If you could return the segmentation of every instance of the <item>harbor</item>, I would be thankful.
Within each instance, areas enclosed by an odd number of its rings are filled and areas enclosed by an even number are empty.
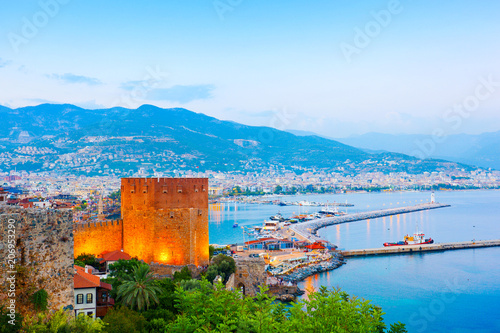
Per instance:
[[[473,312],[479,299],[482,304],[486,304],[491,318],[498,312],[498,269],[494,264],[499,258],[498,246],[464,248],[464,251],[450,251],[418,252],[408,256],[405,249],[398,255],[345,256],[342,261],[335,258],[314,263],[307,264],[308,260],[290,270],[295,262],[284,262],[282,272],[272,269],[277,275],[271,275],[283,284],[296,286],[301,290],[318,289],[322,286],[339,287],[351,294],[373,299],[376,304],[388,309],[386,317],[393,322],[402,318],[408,322],[417,308],[428,309],[431,300],[442,297],[448,300],[460,296],[461,302],[446,303],[447,311],[440,320],[446,320],[448,326],[453,324],[447,318],[457,321]],[[452,192],[436,192],[437,201],[452,206],[445,209],[426,209],[413,212],[406,210],[398,212],[394,215],[384,215],[391,212],[385,208],[403,208],[430,201],[431,192],[415,192],[336,195],[305,195],[290,197],[290,201],[348,202],[355,205],[343,216],[334,216],[333,221],[366,213],[370,213],[367,219],[357,219],[351,223],[341,223],[319,228],[311,241],[321,239],[338,246],[337,253],[341,254],[358,249],[373,249],[383,247],[384,242],[399,242],[406,235],[421,230],[436,242],[432,245],[455,243],[467,243],[473,239],[479,240],[500,239],[498,232],[498,203],[500,199],[500,191],[456,191]],[[256,205],[255,204],[226,204],[226,208],[214,211],[211,226],[211,241],[220,244],[244,244],[252,239],[246,233],[243,239],[241,226],[248,230],[255,226],[263,227],[264,221],[280,212],[284,218],[291,218],[299,213],[297,206]],[[305,239],[289,228],[304,226],[304,235],[312,234],[305,227],[310,222],[319,222],[315,219],[285,226],[283,221],[280,233],[289,230],[288,238],[298,238],[294,252],[306,254],[301,248],[300,241]],[[253,253],[257,255],[266,252],[272,258],[290,254],[285,250],[262,249],[238,252],[239,257]],[[302,208],[305,213],[314,214],[324,207]],[[401,294],[410,295],[407,302],[400,301]],[[370,214],[375,211],[385,211],[383,216]],[[232,228],[236,221],[240,224],[238,228]]]

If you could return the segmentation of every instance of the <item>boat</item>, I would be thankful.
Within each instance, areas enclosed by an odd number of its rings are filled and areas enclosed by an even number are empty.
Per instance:
[[[405,235],[403,241],[402,241],[391,243],[383,243],[384,247],[391,246],[403,246],[414,245],[431,244],[435,241],[431,238],[425,239],[424,234],[424,233],[417,231],[417,232],[412,235],[414,236]]]
[[[270,220],[276,221],[280,221],[281,222],[285,220],[281,214],[281,213],[278,212],[276,215],[270,217]]]
[[[238,227],[238,223],[234,223],[233,226],[233,228],[237,228]]]
[[[279,223],[276,221],[265,221],[264,225],[262,229],[264,231],[275,231],[279,230]]]

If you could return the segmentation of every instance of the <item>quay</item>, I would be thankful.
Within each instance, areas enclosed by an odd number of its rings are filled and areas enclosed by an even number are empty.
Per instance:
[[[406,246],[392,246],[380,248],[363,249],[344,251],[340,251],[344,258],[349,257],[384,255],[413,253],[420,252],[439,251],[454,250],[476,248],[500,246],[500,239],[496,240],[474,241],[445,243],[429,244]]]
[[[309,241],[313,242],[318,240],[318,238],[315,234],[318,229],[333,225],[358,221],[377,218],[394,215],[404,214],[419,211],[441,208],[451,206],[444,204],[430,202],[412,206],[365,212],[356,213],[340,216],[322,218],[290,226],[289,230],[299,236]]]

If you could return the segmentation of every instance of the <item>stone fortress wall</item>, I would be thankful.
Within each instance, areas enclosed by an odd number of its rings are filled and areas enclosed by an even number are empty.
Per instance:
[[[30,297],[33,293],[41,289],[45,289],[49,295],[48,302],[48,309],[57,310],[62,307],[69,307],[73,305],[73,277],[74,273],[73,260],[73,219],[71,211],[58,211],[34,209],[25,209],[18,207],[2,206],[0,210],[0,257],[2,261],[0,265],[0,275],[2,283],[2,290],[0,294],[0,304],[10,304],[9,290],[11,281],[15,281],[16,297],[16,311],[23,313],[29,312],[31,304]],[[16,278],[8,280],[12,275]]]

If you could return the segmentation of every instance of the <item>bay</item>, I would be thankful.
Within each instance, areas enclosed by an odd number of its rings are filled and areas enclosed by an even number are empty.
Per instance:
[[[322,285],[329,287],[340,287],[351,295],[369,299],[384,310],[386,323],[398,321],[406,323],[409,332],[500,332],[500,267],[500,248],[487,248],[419,254],[346,259],[346,264],[335,270],[310,277],[298,285],[303,289],[317,289]],[[438,191],[435,200],[452,206],[450,207],[332,226],[319,230],[319,235],[344,249],[355,249],[381,247],[384,242],[401,240],[404,235],[413,233],[418,225],[427,237],[431,237],[437,242],[447,242],[492,239],[500,239],[500,191],[462,191],[450,192]],[[241,226],[261,225],[263,221],[279,211],[286,217],[294,213],[316,212],[318,207],[283,206],[230,203],[210,206],[210,243],[227,244],[249,240],[242,232]],[[430,192],[390,192],[386,193],[365,193],[289,196],[282,199],[288,201],[343,202],[348,201],[356,206],[342,209],[349,213],[413,205],[430,200]],[[239,228],[233,228],[233,223],[238,223]]]

